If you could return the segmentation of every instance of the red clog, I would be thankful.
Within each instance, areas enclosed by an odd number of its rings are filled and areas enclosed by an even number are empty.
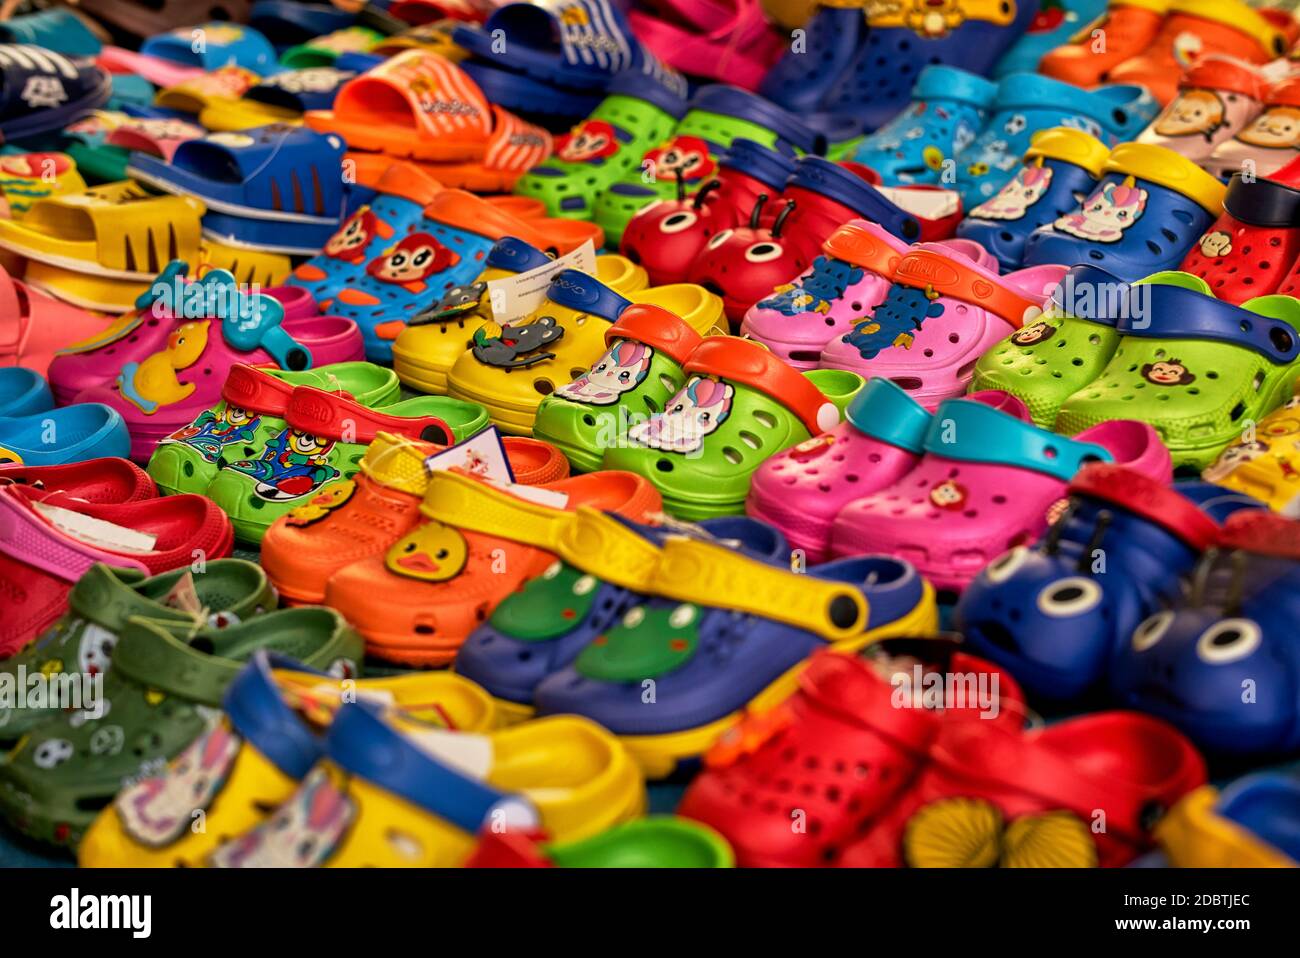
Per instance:
[[[122,504],[157,498],[158,491],[151,477],[141,468],[128,460],[119,458],[102,458],[64,465],[40,466],[11,465],[0,467],[0,485],[22,485],[49,492],[61,492],[71,497],[99,504]]]

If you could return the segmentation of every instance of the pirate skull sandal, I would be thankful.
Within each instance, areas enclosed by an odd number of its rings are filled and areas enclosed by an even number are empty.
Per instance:
[[[1118,466],[1097,463],[1083,468],[1069,485],[1070,505],[1036,547],[1019,546],[995,560],[973,580],[956,605],[954,624],[974,652],[1011,671],[1029,692],[1054,701],[1074,701],[1104,683],[1113,651],[1130,637],[1137,624],[1178,597],[1184,580],[1205,550],[1212,547],[1219,532],[1217,523],[1177,490]]]
[[[583,650],[570,666],[550,675],[533,694],[539,714],[573,713],[590,717],[617,734],[651,778],[665,778],[681,764],[701,757],[745,711],[765,713],[793,693],[805,659],[820,648],[851,652],[879,639],[935,628],[937,619],[932,590],[909,565],[883,556],[864,556],[793,572],[735,553],[721,545],[684,538],[671,538],[664,542],[647,601],[634,607]],[[723,584],[735,575],[753,587],[739,592]],[[720,659],[715,652],[723,646],[729,651]]]
[[[1091,714],[1028,730],[1007,723],[976,721],[943,723],[930,746],[927,763],[910,785],[870,827],[862,838],[846,847],[836,864],[846,867],[1120,867],[1155,846],[1153,830],[1161,814],[1206,780],[1205,763],[1191,743],[1171,726],[1138,713],[1111,711]]]
[[[710,541],[718,541],[738,552],[779,567],[790,562],[789,546],[779,532],[766,524],[749,518],[725,517],[707,520],[686,529],[637,525],[586,509],[580,509],[571,531],[560,540],[556,562],[498,605],[487,622],[475,629],[456,655],[455,671],[475,681],[493,695],[503,715],[514,722],[532,717],[534,689],[548,676],[570,665],[589,644],[619,622],[630,609],[645,602],[665,537],[683,533]]]
[[[1014,74],[1001,79],[993,115],[981,133],[956,158],[957,187],[969,209],[994,196],[1014,175],[1036,131],[1061,126],[1075,128],[1091,134],[1109,146],[1132,139],[1155,117],[1158,107],[1143,87],[1134,85],[1106,85],[1086,92],[1066,83],[1036,74]]]
[[[1022,698],[1014,679],[994,666],[967,653],[954,639],[890,638],[869,645],[855,656],[818,651],[798,677],[798,688],[790,698],[770,711],[748,715],[726,732],[704,757],[704,768],[688,788],[678,812],[715,828],[731,843],[741,867],[820,867],[834,861],[838,850],[850,842],[910,786],[927,761],[929,748],[943,724],[979,721],[1020,724]],[[925,674],[971,676],[991,691],[982,705],[973,698],[959,703],[925,704],[923,686],[912,689],[915,708],[897,708],[897,693],[902,681]],[[802,810],[807,829],[792,829],[795,809]]]
[[[552,257],[519,238],[503,237],[487,254],[484,271],[473,284],[451,288],[431,309],[409,320],[393,342],[393,367],[403,384],[426,393],[441,394],[448,391],[448,373],[474,341],[479,330],[495,329],[490,284],[495,281],[545,266],[553,262]],[[644,290],[647,285],[647,273],[624,256],[606,254],[595,257],[594,279],[613,292],[624,297]]]
[[[1086,132],[1068,127],[1057,127],[1035,133],[1019,170],[992,196],[968,211],[956,231],[957,236],[980,244],[996,257],[1004,270],[1014,270],[1022,264],[1026,244],[1033,231],[1073,211],[1082,197],[1092,193],[1110,151],[1100,140]]]
[[[1083,25],[1077,33],[1042,57],[1035,69],[1048,76],[1087,89],[1103,83],[1109,70],[1144,51],[1155,38],[1173,0],[1110,0],[1104,13],[1095,22]],[[1096,42],[1100,36],[1105,38],[1103,43]]]
[[[954,67],[931,65],[921,71],[911,95],[912,103],[892,120],[860,141],[849,153],[849,158],[876,171],[886,185],[925,183],[938,185],[945,166],[972,143],[986,123],[998,92],[996,82]]]
[[[256,651],[264,649],[296,658],[311,667],[356,675],[363,648],[357,636],[333,610],[317,608],[276,611],[221,629],[195,623],[183,628],[138,617],[128,619],[113,650],[113,666],[103,681],[102,698],[95,707],[66,712],[34,728],[8,753],[0,778],[0,813],[21,832],[40,841],[75,847],[100,810],[107,807],[128,779],[155,771],[218,723],[224,692]]]
[[[69,465],[32,467],[13,464],[0,467],[0,485],[27,485],[39,490],[62,492],[73,498],[99,504],[122,504],[156,498],[158,491],[153,481],[143,469],[124,458],[87,460]]]
[[[275,810],[291,797],[301,781],[324,756],[324,732],[345,699],[341,678],[309,669],[279,655],[259,650],[226,690],[222,703],[223,715],[160,771],[132,783],[94,820],[78,848],[78,864],[83,867],[119,867],[128,862],[135,867],[201,867],[225,836],[238,836],[265,822]],[[470,682],[446,672],[423,672],[390,677],[355,680],[347,689],[359,700],[376,701],[455,732],[486,732],[496,724],[492,700]],[[197,813],[203,814],[204,829],[191,828]]]
[[[620,296],[589,275],[576,270],[563,270],[552,277],[544,302],[526,319],[502,325],[487,323],[474,331],[470,346],[448,371],[448,395],[485,406],[497,426],[508,433],[531,433],[541,400],[559,389],[583,390],[591,381],[582,382],[608,349],[607,331],[631,304],[654,306],[677,315],[696,335],[705,334],[723,320],[720,298],[697,285],[683,284],[645,289]]]
[[[1300,371],[1300,303],[1286,295],[1261,296],[1237,306],[1215,300],[1207,284],[1187,273],[1157,273],[1130,287],[1116,326],[1121,340],[1100,376],[1064,400],[1054,427],[1069,435],[1110,419],[1133,418],[1153,426],[1172,454],[1175,467],[1206,468],[1227,445],[1239,441],[1248,422],[1257,422],[1292,396]]]
[[[1225,186],[1186,157],[1162,147],[1126,142],[1114,149],[1102,168],[1102,177],[1094,189],[1073,211],[1036,230],[1027,241],[1024,259],[1026,265],[1083,263],[1097,266],[1131,282],[1160,269],[1174,269],[1205,230],[1221,212]]]
[[[1067,271],[1044,305],[1044,312],[984,353],[974,366],[971,390],[1003,390],[1023,402],[1037,426],[1051,428],[1064,401],[1100,375],[1114,352],[1120,337],[1115,325],[1129,285],[1101,269],[1083,264]]]
[[[89,459],[123,457],[129,454],[131,442],[126,423],[117,411],[103,404],[86,402],[44,411],[9,417],[0,417],[0,464],[24,464],[30,466],[50,466],[65,465]]]
[[[1262,510],[1242,510],[1226,519],[1214,553],[1208,554],[1192,577],[1192,588],[1171,607],[1157,612],[1133,629],[1130,640],[1121,643],[1110,665],[1110,687],[1116,703],[1149,713],[1175,725],[1209,755],[1260,760],[1291,755],[1300,743],[1300,666],[1290,634],[1297,609],[1297,584],[1300,580],[1299,522]]]
[[[1262,110],[1266,84],[1263,74],[1253,65],[1224,56],[1211,55],[1199,59],[1183,73],[1176,95],[1147,129],[1136,138],[1137,142],[1163,146],[1201,163],[1208,160],[1216,147],[1247,127]]]
[[[679,518],[694,520],[743,512],[752,476],[765,459],[837,425],[843,409],[862,386],[862,379],[854,374],[831,370],[795,371],[758,344],[730,337],[707,337],[682,366],[687,378],[683,386],[648,420],[632,423],[604,455],[604,468],[633,471],[647,478],[662,493],[666,510]]]
[[[1036,542],[1055,517],[1067,485],[1081,466],[1094,460],[1123,462],[1154,480],[1168,482],[1171,472],[1169,455],[1151,427],[1134,421],[1104,422],[1072,440],[1032,425],[1023,406],[1000,409],[968,399],[949,399],[936,410],[923,445],[924,452],[916,467],[894,484],[849,504],[837,515],[832,532],[832,554],[853,556],[869,548],[910,562],[939,589],[959,591],[992,560],[1014,546]]]
[[[997,263],[989,253],[971,240],[952,240],[942,244],[918,243],[899,260],[892,277],[893,283],[882,302],[856,318],[849,331],[827,343],[820,356],[822,368],[850,370],[866,377],[885,376],[909,391],[926,409],[965,392],[977,361],[998,342],[1039,317],[1051,291],[1067,270],[1061,266],[1028,267],[999,277]]]
[[[1300,80],[1288,77],[1270,87],[1264,99],[1263,110],[1249,122],[1238,129],[1232,137],[1219,143],[1208,158],[1203,161],[1207,169],[1223,178],[1249,169],[1255,176],[1267,176],[1292,161],[1300,144]]]
[[[632,519],[642,519],[660,506],[659,496],[645,479],[626,473],[604,472],[561,480],[538,487],[513,486],[509,492],[459,473],[440,471],[430,478],[418,513],[424,518],[382,552],[341,568],[327,579],[324,602],[354,621],[367,640],[368,655],[400,664],[429,666],[449,663],[472,630],[489,617],[496,605],[525,582],[551,566],[559,538],[573,523],[573,511],[582,505],[613,511]],[[541,502],[529,495],[537,487]]]
[[[141,616],[178,633],[201,624],[224,628],[276,608],[276,596],[263,571],[253,563],[238,559],[215,559],[198,574],[187,568],[147,577],[140,572],[97,563],[89,567],[68,593],[66,612],[34,642],[0,664],[0,671],[12,681],[25,681],[25,676],[40,674],[48,678],[105,675],[111,670],[113,649],[131,617]],[[60,710],[52,703],[47,707],[9,709],[0,730],[0,741],[7,747]]]
[[[1184,797],[1160,822],[1155,834],[1170,865],[1181,868],[1300,868],[1300,847],[1296,841],[1297,829],[1296,808],[1300,806],[1300,784],[1292,774],[1261,773],[1237,780],[1221,792],[1207,784]]]
[[[1300,162],[1294,161],[1266,177],[1248,179],[1239,174],[1233,174],[1224,197],[1222,214],[1190,249],[1179,268],[1206,281],[1216,298],[1238,305],[1251,298],[1278,292],[1294,292],[1281,289],[1294,274],[1287,269],[1300,255]]]
[[[296,791],[264,823],[224,843],[208,856],[207,864],[217,867],[459,867],[471,857],[482,831],[543,829],[560,841],[582,840],[642,814],[646,803],[644,783],[634,763],[614,737],[591,722],[567,715],[486,733],[454,732],[358,701],[339,708],[325,736],[325,757],[304,779]]]

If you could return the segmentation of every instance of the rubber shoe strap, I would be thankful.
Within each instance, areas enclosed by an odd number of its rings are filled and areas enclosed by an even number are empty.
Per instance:
[[[563,527],[558,540],[556,552],[568,564],[603,581],[639,593],[650,591],[660,551],[656,545],[627,527],[594,508],[583,506],[578,509],[570,522]]]
[[[925,291],[930,299],[946,296],[978,306],[992,312],[1005,320],[1016,329],[1021,328],[1028,317],[1035,317],[1042,311],[1038,304],[1007,287],[994,282],[978,271],[950,258],[928,250],[916,249],[903,256],[893,275],[894,282]]]
[[[75,583],[98,561],[118,567],[132,569],[148,575],[148,568],[140,562],[127,556],[102,551],[65,536],[55,530],[5,489],[0,488],[0,552],[65,582]]]
[[[424,463],[433,447],[385,432],[378,432],[366,452],[360,468],[362,473],[379,485],[423,498],[428,487],[429,475]]]
[[[462,531],[473,532],[534,546],[553,552],[557,551],[565,527],[572,522],[575,514],[526,501],[483,482],[448,471],[440,471],[431,477],[420,512],[427,517]]]

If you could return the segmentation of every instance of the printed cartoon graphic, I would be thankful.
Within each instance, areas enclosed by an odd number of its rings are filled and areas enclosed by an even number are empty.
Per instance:
[[[1148,196],[1147,191],[1135,186],[1133,177],[1128,177],[1121,183],[1108,182],[1095,191],[1084,202],[1079,212],[1068,214],[1056,219],[1053,226],[1058,231],[1096,242],[1116,242],[1143,214]]]
[[[189,445],[200,453],[204,460],[216,464],[224,447],[235,443],[246,444],[253,442],[260,420],[260,415],[238,406],[227,405],[216,410],[204,410],[191,425],[182,428],[164,439],[161,443],[177,443]]]
[[[872,359],[881,351],[892,346],[908,349],[926,319],[942,315],[945,305],[927,296],[926,291],[896,283],[890,289],[884,301],[875,307],[869,318],[855,325],[854,329],[845,336],[845,342],[857,348],[863,359]]]
[[[556,390],[556,395],[579,402],[595,405],[608,405],[617,401],[622,394],[636,388],[645,378],[654,356],[654,349],[642,343],[620,339],[585,373],[566,385]]]
[[[1300,148],[1300,108],[1285,106],[1275,106],[1268,109],[1237,135],[1236,139],[1249,145],[1275,149]]]
[[[240,739],[221,721],[193,741],[161,774],[146,778],[120,792],[115,801],[119,821],[127,834],[148,847],[157,848],[174,842],[189,830],[194,821],[194,812],[207,810],[216,794],[225,782],[240,748]]]
[[[715,165],[708,152],[708,146],[703,140],[693,137],[681,136],[660,147],[647,152],[644,158],[657,178],[670,181],[679,178],[686,181],[700,180],[714,173]]]
[[[810,273],[793,281],[776,287],[773,294],[758,303],[758,308],[775,310],[783,315],[791,316],[812,312],[822,314],[828,313],[833,302],[843,297],[848,289],[861,281],[866,274],[864,268],[822,255],[814,259]]]
[[[556,154],[560,160],[576,163],[603,160],[615,154],[619,148],[619,143],[613,126],[607,122],[598,120],[586,120],[579,124],[569,133],[558,138],[555,145]]]
[[[431,520],[419,526],[392,546],[385,555],[385,565],[393,574],[426,582],[441,582],[453,578],[462,571],[468,560],[468,545],[464,537],[458,530],[437,521]]]
[[[86,622],[79,640],[77,652],[78,669],[84,674],[94,675],[108,672],[110,667],[112,652],[118,641],[118,635],[94,623]]]
[[[966,18],[958,0],[911,0],[902,17],[906,26],[921,36],[935,39],[947,36],[949,32],[958,28]]]
[[[324,769],[316,769],[309,774],[293,797],[268,820],[241,837],[219,847],[209,858],[214,867],[307,867],[320,865],[331,855],[356,816],[356,807],[345,794],[333,785]]]
[[[1156,122],[1154,128],[1156,134],[1167,137],[1202,136],[1208,142],[1212,140],[1214,135],[1225,123],[1226,107],[1216,92],[1204,89],[1190,89],[1182,92],[1169,105]]]
[[[976,218],[1003,220],[1017,220],[1023,218],[1029,208],[1039,201],[1049,188],[1053,177],[1053,169],[1042,164],[1041,157],[1037,162],[1024,166],[994,196],[972,209],[969,215]]]
[[[386,238],[392,235],[392,229],[375,215],[369,206],[362,206],[347,221],[330,239],[325,246],[323,251],[328,257],[356,265],[363,261],[365,248],[373,237],[378,236]]]
[[[1012,343],[1018,346],[1025,347],[1036,345],[1051,338],[1057,329],[1047,322],[1040,321],[1034,323],[1019,330],[1010,337]]]
[[[296,507],[289,512],[286,521],[289,526],[300,527],[309,526],[326,518],[333,512],[347,503],[355,492],[355,483],[350,479],[326,487],[304,504]]]
[[[1209,232],[1202,236],[1198,243],[1201,253],[1208,258],[1218,258],[1230,254],[1232,250],[1232,240],[1229,234],[1221,230]]]
[[[1202,472],[1202,478],[1210,482],[1218,482],[1227,478],[1240,466],[1266,455],[1270,448],[1268,443],[1257,440],[1255,441],[1231,445],[1222,452],[1217,460]]]
[[[162,406],[181,402],[192,394],[197,386],[193,383],[180,383],[176,375],[177,371],[187,369],[199,360],[207,345],[209,321],[182,322],[168,337],[166,347],[140,362],[125,362],[116,381],[122,396],[147,414],[153,414]]]
[[[487,291],[487,283],[480,281],[466,285],[453,287],[445,293],[436,305],[429,310],[411,319],[407,324],[412,326],[459,319],[477,311]]]
[[[929,495],[930,501],[939,508],[951,511],[957,511],[963,508],[968,498],[968,491],[963,485],[951,479],[943,482],[931,489]]]
[[[1188,371],[1178,358],[1165,361],[1145,364],[1141,367],[1140,374],[1150,383],[1161,386],[1187,385],[1195,381],[1196,376]]]
[[[687,453],[699,450],[705,437],[715,431],[729,416],[734,395],[734,388],[728,384],[712,378],[693,376],[665,406],[665,410],[634,426],[628,431],[628,439],[646,446],[671,452]]]
[[[482,327],[474,331],[472,353],[480,362],[494,367],[510,369],[527,367],[555,356],[553,352],[543,351],[543,347],[562,338],[565,330],[553,316],[543,316],[533,322],[517,326],[502,326],[500,335],[490,338]]]
[[[253,480],[256,495],[269,501],[283,501],[311,494],[324,484],[337,478],[341,474],[328,462],[328,456],[334,447],[334,440],[302,432],[292,428],[286,428],[268,442],[260,457],[254,460],[240,460],[227,467],[233,471],[247,476]]]
[[[394,247],[372,260],[367,267],[367,273],[379,281],[399,285],[414,294],[424,292],[429,277],[454,265],[460,260],[460,256],[443,245],[428,233],[415,233],[405,237]]]

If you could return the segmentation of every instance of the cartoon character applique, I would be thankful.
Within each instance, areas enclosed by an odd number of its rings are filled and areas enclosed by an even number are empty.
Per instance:
[[[972,209],[969,215],[975,218],[1002,220],[1018,220],[1024,217],[1029,208],[1038,202],[1047,191],[1052,181],[1053,169],[1043,165],[1040,158],[1038,162],[1025,165],[994,196]]]
[[[1010,341],[1017,346],[1025,347],[1034,346],[1051,338],[1057,330],[1050,323],[1039,321],[1020,329],[1010,337]]]
[[[1232,238],[1227,232],[1220,230],[1213,230],[1202,236],[1198,242],[1201,253],[1208,258],[1219,258],[1230,254],[1232,250]]]
[[[1148,197],[1147,191],[1135,186],[1134,178],[1129,176],[1121,183],[1108,182],[1093,192],[1084,202],[1079,212],[1064,215],[1055,220],[1053,226],[1058,231],[1096,242],[1112,243],[1121,239],[1123,235],[1143,214]]]
[[[477,311],[487,291],[487,282],[478,281],[467,285],[453,287],[445,292],[437,304],[427,311],[409,320],[408,325],[415,326],[452,320],[459,320]]]
[[[586,120],[579,124],[569,133],[558,138],[555,145],[556,156],[561,160],[574,163],[598,163],[615,154],[620,146],[614,127],[607,122],[598,120]]]
[[[1222,452],[1217,460],[1202,472],[1202,478],[1210,482],[1219,482],[1227,478],[1240,466],[1266,455],[1271,447],[1264,441],[1257,440],[1236,444],[1228,447]]]
[[[517,326],[502,326],[499,336],[489,337],[482,327],[474,331],[472,351],[475,358],[486,365],[507,369],[524,368],[545,360],[554,358],[555,354],[543,348],[562,338],[565,331],[554,317],[544,316],[533,322]]]
[[[378,218],[368,206],[363,206],[355,212],[339,230],[329,240],[323,250],[326,256],[352,264],[358,264],[363,261],[365,248],[373,237],[378,236],[386,239],[392,235],[392,228]]]
[[[164,439],[162,443],[177,443],[192,446],[208,463],[216,463],[225,447],[232,444],[248,444],[252,442],[260,422],[260,415],[238,406],[227,405],[215,411],[205,409],[191,425],[182,428]]]
[[[1273,149],[1293,149],[1300,148],[1300,109],[1288,106],[1275,106],[1269,108],[1238,134],[1236,139],[1249,145]]]
[[[834,301],[843,297],[849,288],[862,281],[865,275],[864,268],[819,254],[814,260],[809,274],[774,289],[774,294],[758,303],[759,308],[776,310],[787,317],[807,313],[827,314]]]
[[[958,511],[964,508],[969,496],[967,489],[956,481],[949,479],[935,486],[930,490],[929,497],[932,504],[939,508],[950,511]]]
[[[119,820],[128,835],[148,847],[157,848],[170,844],[189,831],[195,820],[195,812],[205,812],[226,781],[242,743],[223,721],[218,721],[192,743],[160,774],[145,778],[121,791],[114,802]]]
[[[205,320],[181,323],[168,337],[166,347],[140,362],[125,362],[116,381],[122,396],[150,416],[161,407],[181,402],[192,394],[197,386],[193,383],[180,383],[176,373],[196,364],[207,346],[209,322]]]
[[[325,769],[319,768],[310,772],[292,798],[281,806],[269,819],[240,837],[220,846],[208,859],[213,867],[261,867],[296,868],[318,866],[333,853],[357,814],[356,806],[347,795],[334,785]]]
[[[1175,386],[1188,385],[1195,381],[1196,377],[1177,359],[1171,359],[1166,361],[1144,364],[1141,368],[1140,372],[1144,379],[1155,385],[1162,386]]]
[[[1215,133],[1226,123],[1226,106],[1216,91],[1198,88],[1182,91],[1163,113],[1154,126],[1154,132],[1160,136],[1171,137],[1200,136],[1210,143]]]
[[[118,641],[118,635],[94,623],[85,622],[77,645],[77,660],[79,671],[84,674],[93,675],[103,674],[109,671],[113,651]]]
[[[654,356],[653,348],[642,343],[618,339],[588,371],[555,391],[558,396],[575,401],[593,405],[608,405],[617,401],[622,394],[634,389],[645,379]]]
[[[287,525],[300,528],[312,525],[324,519],[350,501],[355,491],[355,483],[351,480],[345,480],[326,487],[302,505],[296,507],[289,512],[285,521]]]
[[[628,439],[646,446],[671,452],[688,453],[699,450],[705,437],[715,431],[729,416],[734,396],[734,388],[725,382],[707,377],[696,376],[691,378],[665,406],[664,411],[632,427],[628,432]]]
[[[912,0],[904,14],[904,22],[906,26],[921,36],[933,39],[943,38],[964,23],[965,15],[958,0]]]
[[[896,283],[891,288],[884,301],[875,307],[869,318],[857,324],[851,332],[845,336],[845,342],[857,348],[863,359],[872,359],[881,351],[892,346],[910,348],[916,333],[927,319],[942,315],[945,306],[924,290]]]
[[[419,294],[427,288],[426,279],[458,263],[461,257],[427,233],[416,233],[404,237],[396,246],[370,261],[367,267],[367,273],[378,281],[399,285],[413,294]]]
[[[700,180],[713,174],[717,164],[710,158],[708,145],[697,137],[679,136],[662,146],[647,152],[643,158],[658,179],[670,181],[677,179],[688,181]]]
[[[283,501],[311,494],[324,484],[337,478],[341,474],[328,462],[328,455],[334,447],[334,441],[287,427],[267,443],[261,456],[254,460],[242,460],[231,464],[228,468],[252,478],[256,495],[269,501]]]
[[[453,578],[463,570],[469,558],[468,543],[458,529],[430,519],[390,547],[385,557],[385,567],[396,575],[427,582],[441,582]]]

